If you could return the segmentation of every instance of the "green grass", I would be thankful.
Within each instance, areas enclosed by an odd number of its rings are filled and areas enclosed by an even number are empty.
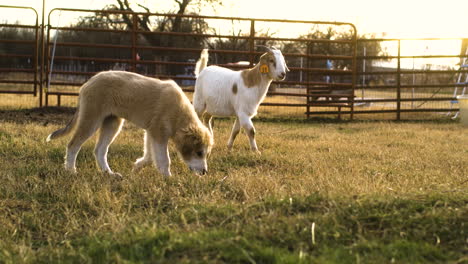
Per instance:
[[[258,143],[263,155],[250,153],[245,134],[239,136],[231,153],[225,148],[232,122],[226,119],[215,119],[215,146],[209,161],[209,174],[201,178],[191,174],[175,153],[171,150],[173,178],[165,179],[151,166],[136,174],[131,172],[132,164],[142,153],[142,131],[128,123],[110,149],[109,162],[113,170],[123,174],[125,179],[118,181],[98,172],[92,153],[94,138],[84,145],[77,162],[78,174],[74,175],[63,171],[63,157],[68,137],[47,143],[45,139],[49,133],[65,124],[71,111],[41,110],[6,111],[0,114],[0,257],[0,263],[390,263],[467,263],[468,176],[468,133],[460,124],[452,122],[410,122],[402,123],[380,122],[316,122],[263,119],[254,121],[258,132]]]

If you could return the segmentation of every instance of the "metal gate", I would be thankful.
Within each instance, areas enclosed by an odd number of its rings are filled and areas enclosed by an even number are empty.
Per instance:
[[[10,6],[4,6],[0,5],[0,9],[12,10],[13,11],[20,10],[24,11],[25,15],[32,16],[35,23],[31,24],[9,23],[5,22],[0,25],[0,51],[0,94],[31,94],[35,96],[38,94],[38,87],[39,83],[38,72],[38,65],[39,51],[38,53],[39,34],[38,15],[35,9],[30,7]],[[16,39],[9,37],[14,32],[21,32],[22,39]]]
[[[356,56],[356,29],[353,24],[334,22],[304,21],[203,16],[92,10],[68,9],[54,9],[49,13],[46,46],[46,58],[47,64],[45,104],[49,105],[49,96],[56,96],[59,106],[62,96],[77,95],[77,87],[98,71],[119,69],[131,71],[163,79],[173,79],[180,84],[185,91],[192,92],[195,80],[193,69],[202,48],[210,47],[210,63],[237,70],[252,67],[264,51],[259,45],[275,46],[283,52],[290,70],[285,81],[272,83],[269,96],[261,106],[287,109],[285,115],[293,108],[308,117],[319,112],[311,110],[325,107],[338,114],[344,106],[353,110]],[[188,32],[165,30],[149,30],[140,23],[144,20],[165,20],[174,22],[178,19],[184,23],[203,25],[209,29],[201,29],[193,28]],[[118,17],[109,27],[103,28],[96,24],[75,26],[60,25],[53,17],[70,17],[74,14],[93,16],[103,19]],[[299,28],[305,29],[292,35],[278,32],[273,36],[267,32],[273,28]],[[341,39],[333,39],[332,36],[322,35],[321,31],[332,29],[348,33]],[[224,30],[223,25],[231,25],[233,30]],[[306,34],[312,30],[316,30],[317,34]],[[337,66],[327,68],[327,62]]]
[[[237,70],[252,67],[264,51],[259,45],[274,46],[282,50],[290,70],[285,81],[272,83],[267,97],[261,106],[260,114],[288,118],[293,117],[342,116],[377,119],[408,119],[428,116],[436,119],[442,116],[452,116],[459,111],[456,96],[468,86],[459,76],[468,76],[468,67],[457,66],[445,69],[425,68],[409,68],[402,65],[409,60],[457,59],[466,61],[468,51],[463,50],[454,54],[406,54],[401,52],[410,41],[446,41],[446,39],[357,39],[357,31],[353,24],[334,22],[258,19],[113,11],[69,9],[54,9],[48,14],[47,27],[39,26],[37,12],[30,7],[0,6],[1,10],[20,10],[33,13],[33,21],[29,24],[0,23],[0,62],[0,94],[24,94],[38,96],[36,105],[75,105],[79,87],[96,72],[107,70],[125,70],[163,79],[174,79],[191,96],[195,80],[193,69],[202,48],[210,48],[210,63]],[[396,43],[394,53],[375,52],[366,54],[366,47],[371,43],[390,43]],[[13,37],[3,34],[9,31],[26,31],[27,38]],[[147,21],[158,21],[173,27],[148,27]],[[387,68],[374,65],[372,61],[392,61],[393,65]],[[42,43],[40,35],[44,35],[44,49],[40,48]],[[75,17],[73,23],[66,20],[71,17]],[[180,26],[174,31],[175,23]]]

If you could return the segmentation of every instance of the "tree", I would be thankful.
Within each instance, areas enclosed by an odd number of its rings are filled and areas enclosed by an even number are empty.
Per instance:
[[[174,16],[156,16],[151,12],[150,8],[137,3],[133,4],[126,0],[116,0],[116,4],[107,5],[102,12],[97,12],[93,15],[81,17],[79,21],[74,27],[81,28],[108,29],[124,31],[129,30],[139,30],[136,46],[143,47],[137,50],[137,56],[143,60],[154,62],[160,61],[187,62],[194,54],[170,51],[152,50],[151,47],[184,48],[188,47],[200,50],[204,45],[204,37],[195,35],[181,35],[169,33],[204,33],[208,31],[208,25],[202,18],[180,16],[187,13],[196,6],[200,6],[204,4],[211,4],[220,5],[223,0],[173,0],[177,9]],[[132,35],[119,32],[102,32],[73,30],[60,32],[58,42],[87,42],[103,44],[125,45],[132,46]],[[95,48],[83,49],[76,47],[58,47],[55,55],[85,57],[131,59],[132,54],[130,49]],[[174,75],[185,72],[184,67],[161,64],[157,65],[146,63],[145,68],[145,73],[154,73]],[[110,63],[87,61],[77,61],[72,64],[88,65],[86,69],[96,71],[111,67]],[[140,11],[145,10],[137,15],[135,11]]]
[[[305,41],[300,48],[304,54],[319,55],[326,55],[331,57],[329,58],[317,59],[309,59],[307,63],[307,68],[325,68],[330,67],[326,64],[331,61],[333,65],[333,69],[341,69],[350,68],[353,62],[349,59],[334,59],[333,56],[338,55],[342,55],[349,56],[353,55],[353,51],[354,45],[335,42],[333,40],[352,40],[354,33],[352,30],[339,30],[341,27],[334,27],[330,26],[326,27],[322,26],[315,26],[309,33],[300,37],[301,39],[322,40],[330,40],[325,42],[318,41]],[[357,46],[357,56],[363,56],[364,48],[366,51],[366,56],[370,56],[385,55],[379,41],[358,41]],[[309,80],[319,81],[323,81],[323,76],[315,73],[309,75]],[[356,72],[362,72],[364,66],[359,62],[356,66]],[[357,39],[371,39],[375,37],[373,36],[360,35],[362,36],[357,36]],[[366,60],[366,69],[372,68],[372,60]],[[334,79],[343,81],[343,78],[336,78]]]
[[[195,5],[200,6],[204,4],[202,3],[207,3],[213,6],[222,5],[222,0],[173,0],[178,8],[176,12],[171,12],[178,16],[174,16],[166,17],[160,20],[158,20],[156,25],[152,24],[155,23],[149,19],[149,14],[151,13],[150,8],[137,3],[136,5],[141,8],[145,10],[148,15],[144,15],[136,19],[138,24],[142,29],[147,31],[151,31],[157,28],[158,31],[183,32],[183,24],[184,18],[180,16],[188,13],[189,7],[191,5]],[[104,9],[111,10],[127,11],[136,12],[128,0],[116,0],[117,4],[113,4],[109,5]],[[122,17],[125,22],[129,28],[133,28],[133,21],[131,15],[123,14]]]
[[[107,22],[111,27],[116,28],[126,25],[126,29],[136,28],[143,31],[150,32],[188,33],[203,33],[207,31],[208,25],[201,18],[183,17],[188,12],[190,5],[200,6],[208,3],[215,6],[222,4],[222,0],[173,0],[177,7],[177,11],[173,12],[176,16],[151,16],[150,8],[137,3],[138,7],[144,10],[146,14],[135,16],[130,13],[117,14],[103,13],[95,15],[100,19]],[[188,36],[169,34],[148,34],[142,33],[140,38],[144,39],[144,43],[139,43],[147,46],[170,47],[189,47],[199,49],[203,47],[204,38],[199,36]],[[116,0],[117,4],[108,5],[104,10],[111,11],[126,11],[135,12],[134,8],[132,8],[132,4],[127,0]],[[177,52],[165,52],[164,58],[159,57],[158,59],[183,62],[188,60],[191,56]],[[168,71],[174,74],[180,71],[184,71],[180,67],[170,66]],[[133,25],[136,21],[137,25]]]
[[[226,38],[219,37],[214,40],[205,42],[209,49],[214,50],[241,51],[249,52],[250,46],[250,41],[249,39],[250,33],[243,33],[241,29],[236,29],[233,21],[232,32],[232,37]],[[231,53],[228,52],[224,53],[220,53],[214,54],[215,59],[214,63],[219,64],[223,64],[236,62],[241,61],[248,61],[252,58],[249,54],[245,54]],[[260,31],[255,33],[255,37],[272,37],[272,34],[267,30],[266,32]],[[256,40],[255,44],[260,45],[267,46],[266,40]],[[254,47],[254,49],[261,52],[265,51],[262,47]],[[212,34],[217,35],[218,33],[215,29],[211,28]],[[251,63],[256,63],[255,59]]]

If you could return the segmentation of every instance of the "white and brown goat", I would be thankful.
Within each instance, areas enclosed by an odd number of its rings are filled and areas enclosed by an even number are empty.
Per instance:
[[[257,114],[257,109],[265,97],[269,86],[273,80],[277,81],[284,80],[288,69],[284,58],[280,50],[265,47],[268,51],[261,56],[259,62],[252,68],[239,71],[235,71],[225,68],[217,66],[211,66],[207,67],[208,57],[208,50],[204,49],[196,66],[195,73],[197,77],[193,101],[195,110],[213,134],[211,122],[213,116],[235,116],[236,118],[227,147],[231,149],[234,141],[242,126],[249,138],[250,146],[253,151],[259,152],[255,139],[255,130],[251,118]]]

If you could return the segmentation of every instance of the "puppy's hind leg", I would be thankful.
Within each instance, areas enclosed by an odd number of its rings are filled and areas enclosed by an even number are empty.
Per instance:
[[[152,159],[151,160],[151,155],[152,143],[153,145],[152,138],[147,134],[149,133],[145,131],[144,138],[144,152],[143,157],[137,159],[134,165],[133,171],[136,172],[138,171],[145,166],[151,163]]]
[[[79,118],[77,126],[73,136],[68,144],[66,152],[65,161],[65,169],[66,169],[76,174],[76,159],[79,152],[83,143],[96,132],[100,123],[100,120],[95,118],[89,117],[83,117],[85,116]]]
[[[213,120],[212,115],[207,112],[205,112],[205,114],[203,116],[203,123],[209,130],[211,134],[212,136],[213,134],[213,126],[212,124]]]
[[[107,160],[107,156],[109,145],[112,143],[119,133],[123,125],[124,120],[118,117],[112,115],[105,118],[100,129],[100,133],[99,138],[96,144],[94,153],[95,153],[96,160],[98,165],[102,171],[114,176],[123,177],[118,173],[114,173],[110,168]]]

